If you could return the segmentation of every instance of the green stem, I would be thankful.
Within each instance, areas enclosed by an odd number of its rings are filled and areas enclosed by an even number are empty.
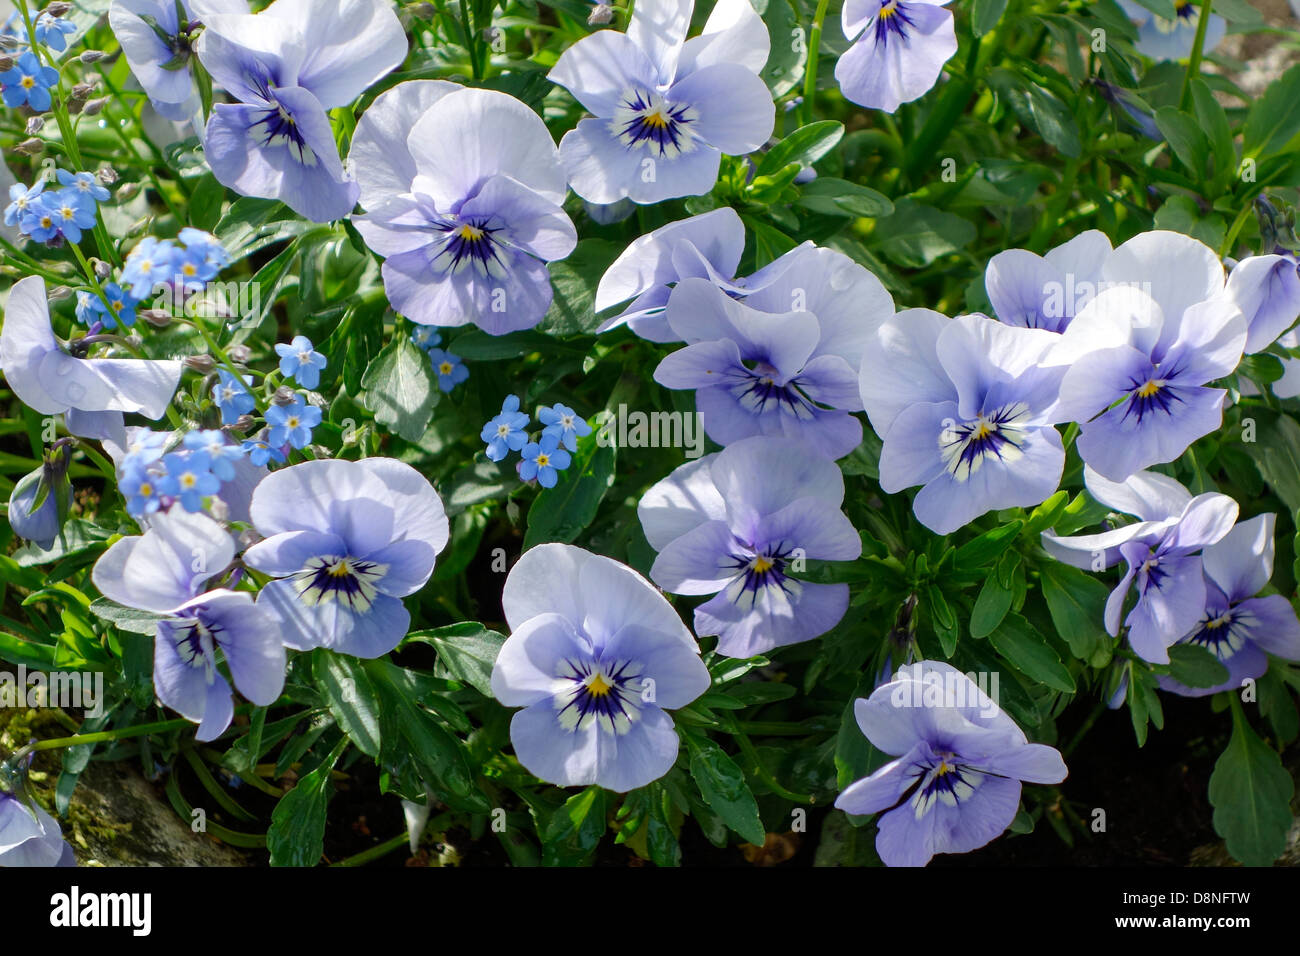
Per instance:
[[[395,836],[373,847],[332,864],[335,867],[357,867],[383,857],[408,843],[410,838],[404,833]]]
[[[1180,100],[1180,109],[1187,109],[1190,97],[1190,82],[1195,77],[1199,77],[1204,48],[1213,0],[1204,0],[1199,12],[1197,27],[1191,54],[1181,89]]]
[[[1237,237],[1252,213],[1253,209],[1253,201],[1248,201],[1237,215],[1227,233],[1219,252],[1221,258],[1229,256],[1235,247]]]
[[[830,0],[818,0],[809,37],[804,83],[802,111],[805,125],[812,122],[814,117],[813,109],[816,87],[819,51],[825,16]]]
[[[729,733],[736,738],[742,752],[749,761],[755,765],[756,774],[773,793],[792,802],[812,805],[816,802],[812,795],[795,792],[785,788],[766,770],[755,748],[734,717],[727,715],[723,722]]]
[[[1107,708],[1107,701],[1099,700],[1078,730],[1068,743],[1061,750],[1062,756],[1069,756],[1083,739],[1101,715]]]
[[[29,746],[31,751],[42,751],[115,741],[194,726],[192,722],[182,718],[155,722],[115,730],[103,731],[60,738],[55,738],[39,741]]]

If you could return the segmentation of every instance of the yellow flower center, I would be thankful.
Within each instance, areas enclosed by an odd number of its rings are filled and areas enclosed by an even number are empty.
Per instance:
[[[1155,380],[1150,380],[1141,386],[1137,391],[1138,396],[1144,398],[1148,398],[1155,395],[1162,387],[1160,382]]]
[[[484,231],[470,224],[463,224],[456,230],[460,238],[471,241],[475,241],[481,239],[484,234]]]
[[[453,365],[449,362],[445,361],[439,364],[439,373],[443,375],[449,375],[453,370]]]
[[[601,673],[596,673],[587,686],[587,690],[590,695],[599,697],[608,695],[613,688],[613,684],[606,681]]]
[[[545,453],[539,453],[537,457],[536,462],[539,467],[543,467],[549,465],[549,456]]]
[[[753,559],[750,566],[752,571],[759,573],[763,573],[771,569],[774,565],[774,561],[768,556],[759,555]]]

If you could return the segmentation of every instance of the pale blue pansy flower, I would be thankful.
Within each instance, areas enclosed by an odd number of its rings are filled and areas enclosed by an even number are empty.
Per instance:
[[[684,707],[707,690],[711,681],[694,638],[662,595],[635,571],[616,561],[573,546],[551,543],[532,547],[512,566],[502,593],[502,606],[511,633],[494,662],[491,681],[493,695],[506,706],[523,708],[511,719],[510,738],[521,765],[540,779],[561,786],[598,785],[621,793],[646,785],[670,771],[678,755],[679,739],[667,710]]]

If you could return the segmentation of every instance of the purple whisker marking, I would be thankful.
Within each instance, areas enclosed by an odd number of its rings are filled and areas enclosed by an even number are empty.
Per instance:
[[[736,604],[746,595],[751,602],[759,592],[769,588],[776,588],[792,596],[798,593],[798,584],[786,576],[786,569],[794,549],[783,541],[775,544],[770,544],[759,550],[740,543],[740,553],[731,553],[730,564],[723,566],[734,568],[737,576],[728,590]]]
[[[252,124],[249,129],[250,133],[260,145],[266,147],[280,145],[285,145],[298,161],[304,165],[315,166],[317,162],[315,153],[306,143],[294,119],[285,108],[276,102],[272,94],[268,92],[268,98],[274,104],[263,112],[261,118]]]
[[[940,453],[949,472],[959,481],[964,481],[979,468],[986,458],[994,457],[1003,462],[1012,461],[1020,457],[1023,443],[1023,429],[1017,422],[1029,411],[1022,402],[999,408],[989,413],[983,413],[972,421],[950,424],[941,431],[939,442]]]
[[[221,643],[219,636],[225,629],[219,624],[206,622],[196,617],[175,621],[172,628],[172,639],[182,660],[191,667],[210,667],[213,662],[214,651]]]
[[[891,35],[896,36],[906,44],[908,37],[908,29],[914,25],[912,19],[908,16],[906,4],[895,0],[888,0],[882,7],[875,20],[875,29],[877,44],[883,47],[889,40]]]
[[[1178,369],[1166,374],[1153,375],[1145,379],[1130,378],[1129,400],[1121,421],[1127,420],[1132,414],[1140,426],[1144,417],[1158,411],[1172,416],[1174,406],[1183,403],[1184,399],[1178,393],[1178,388],[1169,383],[1178,373]]]
[[[589,661],[566,659],[558,677],[572,682],[574,686],[561,690],[556,696],[557,718],[563,727],[570,730],[585,729],[594,719],[607,729],[621,733],[639,716],[640,670],[632,661],[619,661],[608,665]]]
[[[629,150],[644,146],[652,153],[664,158],[671,158],[694,149],[694,137],[689,127],[699,118],[697,112],[688,105],[670,103],[658,94],[633,89],[626,93],[611,122],[611,130]]]
[[[762,414],[772,411],[780,411],[806,421],[813,418],[819,407],[802,391],[798,375],[782,385],[777,382],[778,373],[770,364],[760,361],[755,366],[744,370],[745,376],[731,391],[742,407],[755,414]]]
[[[489,220],[484,218],[470,219],[451,218],[434,222],[432,228],[445,234],[442,247],[431,263],[438,272],[455,272],[470,264],[484,275],[499,276],[507,269],[507,263],[501,254],[503,247],[501,237],[494,235],[501,230],[489,226]]]
[[[1229,609],[1212,618],[1208,611],[1198,624],[1196,630],[1186,639],[1186,643],[1196,644],[1205,648],[1215,655],[1220,661],[1226,661],[1238,652],[1248,642],[1251,615]]]
[[[388,568],[377,563],[348,557],[322,556],[310,560],[305,568],[295,576],[298,595],[306,603],[319,604],[329,600],[336,600],[347,605],[353,612],[364,612],[371,606],[377,593],[374,582],[382,578]]]

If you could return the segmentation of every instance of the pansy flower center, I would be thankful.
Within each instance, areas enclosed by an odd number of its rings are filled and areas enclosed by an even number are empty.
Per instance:
[[[386,565],[349,556],[319,556],[308,561],[305,567],[292,578],[299,598],[307,605],[318,605],[334,600],[358,613],[368,610],[378,594],[377,583],[383,579],[389,569]]]
[[[302,134],[293,117],[283,105],[277,103],[274,107],[266,109],[257,120],[249,128],[249,133],[254,142],[263,147],[283,146],[287,148],[291,156],[304,166],[315,167],[318,163],[318,159],[311,147],[307,145]]]
[[[802,585],[786,573],[796,555],[796,549],[783,541],[757,548],[736,540],[735,549],[723,563],[724,568],[734,569],[735,574],[725,589],[726,596],[733,602],[745,608],[751,608],[762,594],[770,589],[782,593],[791,601],[801,593]]]
[[[635,89],[630,89],[623,94],[608,127],[614,135],[628,150],[644,148],[654,157],[672,159],[681,154],[691,152],[696,146],[695,135],[691,128],[699,119],[699,112],[689,105],[672,103],[658,93]]]
[[[193,618],[183,618],[167,622],[166,633],[176,648],[178,654],[184,664],[191,668],[204,670],[206,683],[211,684],[215,680],[216,672],[215,652],[220,643],[219,636],[224,630],[219,624],[201,621],[197,616]]]
[[[585,730],[595,725],[608,734],[624,735],[640,716],[642,700],[642,666],[634,661],[589,661],[566,659],[560,663],[557,674],[558,688],[553,698],[557,719],[561,727],[568,731]]]
[[[469,268],[486,277],[503,278],[509,269],[505,255],[506,249],[499,224],[491,224],[490,219],[462,220],[455,216],[432,223],[433,230],[444,233],[440,246],[431,261],[432,268],[440,274],[457,273]]]
[[[1187,643],[1199,645],[1210,651],[1221,661],[1226,662],[1241,650],[1248,641],[1250,628],[1259,621],[1255,616],[1247,611],[1229,608],[1212,617],[1208,610],[1196,629],[1187,639]]]
[[[978,415],[975,419],[961,423],[946,422],[938,441],[940,454],[947,472],[957,481],[964,482],[980,469],[986,460],[994,458],[1003,463],[1013,462],[1022,456],[1026,430],[1025,423],[1029,415],[1029,407],[1024,403],[1015,403]]]
[[[899,0],[888,0],[881,8],[875,21],[875,32],[877,44],[883,46],[890,41],[890,36],[897,36],[901,41],[906,41],[909,29],[913,26],[913,22],[908,12],[907,5]]]
[[[957,755],[951,752],[940,752],[927,760],[923,759],[914,764],[909,770],[909,777],[921,781],[909,800],[917,820],[922,819],[938,802],[952,808],[971,797],[982,781],[983,773],[961,763]]]

